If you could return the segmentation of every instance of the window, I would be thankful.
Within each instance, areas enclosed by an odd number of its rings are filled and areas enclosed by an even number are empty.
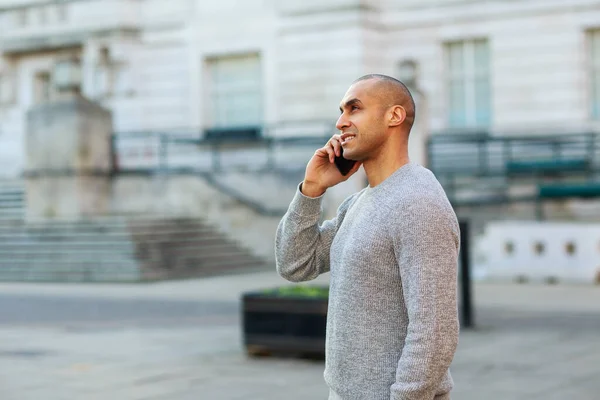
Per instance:
[[[58,22],[63,22],[67,20],[67,5],[63,3],[58,3],[57,5],[56,3],[57,11]]]
[[[37,104],[49,101],[51,94],[51,76],[49,72],[39,72],[35,74],[34,87],[34,102]]]
[[[591,96],[591,110],[592,118],[600,121],[600,30],[590,32],[591,66],[591,87],[592,91]]]
[[[124,63],[115,63],[112,68],[112,82],[113,90],[116,94],[123,95],[127,95],[131,94],[131,79],[130,70],[128,66]]]
[[[124,61],[116,61],[108,48],[102,48],[99,53],[99,57],[94,74],[94,88],[95,96],[100,99],[117,95],[130,95],[132,91],[130,68],[128,64]]]
[[[9,82],[7,76],[0,74],[0,105],[8,103],[10,101],[9,96]]]
[[[46,7],[41,6],[36,10],[38,15],[38,20],[39,24],[43,25],[47,23],[48,19],[48,11]]]
[[[14,15],[15,19],[15,25],[18,27],[23,27],[27,25],[29,17],[28,12],[29,10],[26,8],[22,8],[15,11]]]
[[[14,98],[15,94],[13,84],[14,84],[13,77],[8,73],[0,73],[0,106],[14,103]]]
[[[110,56],[108,48],[102,48],[99,53],[99,59],[94,72],[94,91],[97,97],[101,98],[109,95],[111,86],[110,71]]]
[[[487,40],[480,39],[447,43],[446,47],[448,71],[447,79],[449,122],[450,127],[483,127],[489,125],[491,121],[491,101],[489,49]]]
[[[260,57],[256,54],[224,57],[208,60],[209,78],[210,122],[211,127],[244,127],[260,125],[262,120],[262,102]]]

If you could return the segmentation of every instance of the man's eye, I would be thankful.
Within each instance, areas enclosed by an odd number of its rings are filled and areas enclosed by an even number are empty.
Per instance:
[[[351,110],[354,111],[354,110],[358,110],[360,108],[357,106],[351,106]]]

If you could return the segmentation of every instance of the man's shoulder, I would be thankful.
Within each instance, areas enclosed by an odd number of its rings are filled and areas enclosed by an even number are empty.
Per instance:
[[[392,185],[393,199],[404,201],[412,200],[415,201],[420,199],[429,200],[436,200],[444,202],[448,199],[442,186],[432,171],[416,163],[404,174]]]
[[[423,213],[446,214],[450,216],[454,216],[454,210],[443,187],[433,173],[428,169],[419,165],[415,165],[411,170],[409,174],[407,174],[393,186],[392,190],[388,195],[387,201],[394,210],[396,214],[405,218],[412,216],[416,217]]]

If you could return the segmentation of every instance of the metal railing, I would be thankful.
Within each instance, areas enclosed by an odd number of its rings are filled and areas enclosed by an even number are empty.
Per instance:
[[[224,137],[204,138],[197,132],[137,132],[113,133],[112,143],[115,173],[194,173],[223,172],[235,170],[257,171],[274,170],[283,171],[304,169],[313,152],[327,141],[335,131],[334,125],[323,125],[321,129],[306,135],[273,136],[261,135],[257,137],[237,138]]]
[[[508,176],[519,173],[534,172],[539,174],[552,172],[561,173],[561,166],[565,172],[579,170],[597,171],[600,165],[600,133],[583,133],[577,134],[529,136],[446,135],[433,135],[428,144],[428,151],[430,163],[430,169],[439,176]]]
[[[113,175],[130,175],[134,174],[155,175],[189,174],[202,177],[220,191],[236,199],[261,215],[270,216],[281,216],[287,209],[262,202],[233,186],[222,182],[214,176],[223,172],[274,172],[287,181],[296,183],[310,158],[316,149],[324,145],[334,132],[334,124],[319,121],[313,123],[308,135],[299,135],[299,129],[295,126],[306,127],[303,123],[276,126],[269,129],[262,127],[262,134],[251,137],[214,136],[208,138],[195,131],[163,132],[144,132],[116,133],[112,135],[113,160]],[[272,134],[275,129],[288,136],[278,137],[264,135],[270,130]]]
[[[126,132],[113,134],[113,146],[118,171],[153,171],[157,172],[180,171],[198,171],[205,172],[244,168],[253,170],[270,169],[286,169],[290,167],[303,167],[314,150],[325,143],[335,131],[334,125],[322,122],[320,129],[301,135],[298,128],[293,135],[272,135],[274,128],[266,127],[258,137],[250,138],[204,138],[199,132],[191,131],[169,132]],[[585,170],[596,171],[600,168],[600,133],[580,133],[580,134],[504,136],[454,134],[436,134],[431,136],[427,144],[430,169],[439,177],[468,176],[493,177],[532,172],[543,173],[555,173]],[[227,157],[234,157],[238,160],[234,163]]]
[[[474,207],[523,203],[533,204],[536,219],[544,219],[543,202],[576,198],[600,198],[600,133],[575,133],[573,134],[535,136],[441,135],[433,136],[428,144],[429,166],[443,185],[450,200],[455,207],[467,206]]]
[[[429,166],[441,182],[454,205],[464,205],[539,201],[539,194],[516,196],[508,194],[513,178],[529,178],[533,185],[547,185],[551,183],[592,183],[600,174],[600,133],[581,133],[581,134],[502,136],[453,134],[434,134],[427,143]],[[114,134],[113,139],[116,173],[146,173],[159,174],[182,173],[202,174],[235,171],[302,171],[316,148],[324,144],[335,131],[334,125],[321,122],[320,129],[305,135],[294,134],[286,136],[269,135],[275,128],[263,128],[262,134],[252,138],[230,138],[224,137],[202,138],[198,132],[169,133],[163,132]],[[465,201],[456,195],[473,185],[474,179],[488,188],[500,182],[488,197],[484,189],[480,195]]]

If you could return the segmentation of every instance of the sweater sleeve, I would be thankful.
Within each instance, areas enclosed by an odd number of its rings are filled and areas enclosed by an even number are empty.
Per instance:
[[[299,187],[286,213],[278,225],[275,242],[275,255],[277,272],[285,279],[294,282],[309,281],[330,270],[330,247],[354,195],[347,198],[339,207],[335,217],[320,224],[321,216],[321,207],[323,196],[311,198],[302,194]]]
[[[457,267],[460,236],[456,216],[449,205],[425,199],[420,199],[411,204],[400,216],[402,222],[393,234],[395,250],[399,265],[404,299],[408,315],[407,335],[396,373],[396,381],[391,387],[391,400],[418,400],[433,399],[452,362],[458,343],[459,326],[457,304]]]

